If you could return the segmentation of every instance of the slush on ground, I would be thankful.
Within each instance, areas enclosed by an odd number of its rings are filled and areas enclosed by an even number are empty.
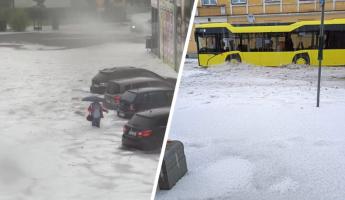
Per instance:
[[[274,68],[249,66],[244,64],[236,65],[227,65],[206,69],[198,67],[197,60],[187,60],[185,66],[172,120],[169,138],[183,141],[185,145],[185,151],[189,172],[176,185],[171,191],[158,191],[156,199],[169,200],[189,199],[194,200],[207,200],[211,199],[232,200],[341,200],[345,197],[345,84],[345,67],[325,67],[322,74],[321,107],[316,109],[317,67],[310,67],[294,65]]]
[[[145,153],[140,151],[120,149],[123,126],[127,121],[116,117],[116,112],[110,111],[101,122],[101,129],[91,127],[90,122],[86,121],[88,102],[81,102],[82,98],[90,95],[89,88],[93,76],[97,74],[100,69],[128,65],[145,68],[163,76],[176,77],[176,72],[171,68],[163,63],[145,49],[145,35],[130,32],[129,25],[118,23],[104,25],[97,23],[91,24],[61,26],[61,30],[56,32],[44,30],[43,32],[9,33],[0,33],[0,93],[0,195],[0,199],[13,200],[17,199],[36,200],[73,200],[77,199],[90,200],[131,199],[136,200],[150,198],[159,157],[159,153]]]

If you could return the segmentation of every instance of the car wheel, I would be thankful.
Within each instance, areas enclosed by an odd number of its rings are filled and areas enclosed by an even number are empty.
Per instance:
[[[239,54],[231,54],[233,55],[229,55],[226,59],[226,62],[229,64],[237,64],[241,63],[241,58]]]
[[[309,54],[299,54],[295,56],[293,60],[294,65],[295,64],[302,65],[309,65],[310,63],[310,59],[308,55]]]

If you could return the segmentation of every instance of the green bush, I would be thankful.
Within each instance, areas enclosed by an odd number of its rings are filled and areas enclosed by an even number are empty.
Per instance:
[[[19,9],[14,9],[10,16],[9,23],[9,24],[13,31],[17,31],[20,32],[25,31],[27,27],[29,24],[29,17],[27,13],[23,10]]]

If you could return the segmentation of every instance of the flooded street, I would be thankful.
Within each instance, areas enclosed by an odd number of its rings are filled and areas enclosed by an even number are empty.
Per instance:
[[[90,95],[89,88],[92,78],[100,69],[128,65],[145,68],[164,76],[177,77],[176,72],[170,67],[164,64],[145,49],[145,35],[131,32],[128,24],[123,23],[101,24],[91,24],[61,26],[60,32],[49,31],[18,33],[0,33],[0,40],[0,93],[0,110],[1,114],[0,119],[0,171],[5,172],[0,174],[0,199],[33,199],[37,200],[86,199],[146,199],[150,197],[159,156],[158,152],[146,153],[139,151],[121,149],[122,128],[126,121],[117,117],[113,111],[109,112],[102,121],[100,129],[93,128],[85,119],[87,112],[88,103],[80,101],[84,97]]]

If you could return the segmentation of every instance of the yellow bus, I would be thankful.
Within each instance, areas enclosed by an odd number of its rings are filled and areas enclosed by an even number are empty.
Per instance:
[[[202,67],[208,67],[228,62],[240,62],[262,66],[280,66],[294,63],[296,64],[317,65],[318,61],[319,31],[320,21],[302,21],[297,23],[273,25],[275,24],[253,25],[231,25],[228,23],[209,23],[196,26],[195,34],[195,38],[197,45],[199,65]],[[325,20],[325,34],[323,64],[325,66],[338,66],[345,65],[345,19],[335,19],[331,20]]]

